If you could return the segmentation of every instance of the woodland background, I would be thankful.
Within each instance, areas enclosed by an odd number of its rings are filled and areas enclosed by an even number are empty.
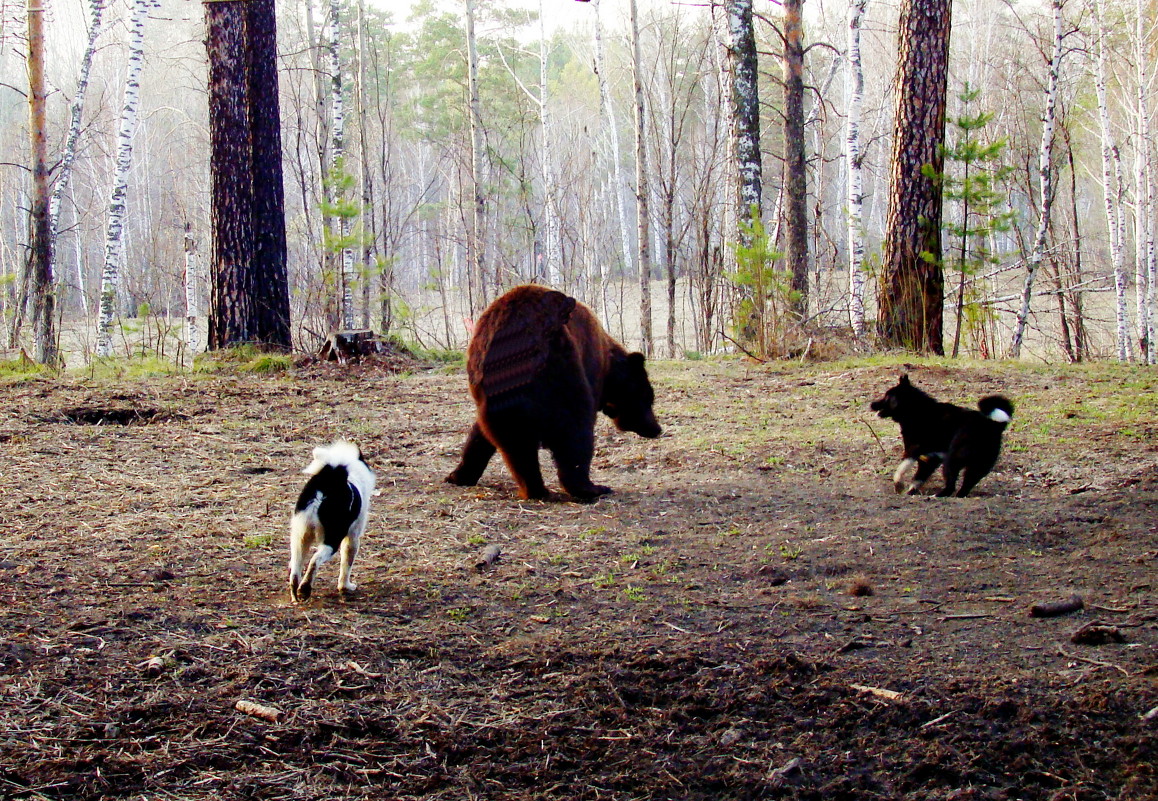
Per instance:
[[[463,2],[419,2],[408,8],[352,0],[341,4],[338,60],[327,52],[328,9],[305,0],[277,4],[288,261],[295,348],[311,351],[341,322],[392,334],[431,349],[463,347],[471,321],[501,288],[536,278],[553,284],[592,304],[614,335],[657,356],[715,353],[743,342],[744,258],[737,255],[727,41],[719,5],[643,1],[638,11],[651,262],[652,334],[644,332],[638,260],[631,38],[628,2],[491,1],[475,5],[469,32]],[[1150,0],[1046,3],[981,0],[953,8],[945,172],[946,336],[958,331],[962,355],[1005,357],[1042,217],[1040,174],[1051,57],[1058,60],[1045,245],[1032,295],[1024,355],[1039,358],[1148,360],[1147,312],[1153,305],[1155,15]],[[114,351],[184,359],[203,342],[210,182],[204,7],[179,0],[129,2],[102,2],[68,183],[61,193],[55,246],[62,348],[71,364],[93,357],[102,292],[112,300]],[[848,2],[809,0],[803,17],[809,288],[800,317],[772,313],[762,348],[770,356],[871,349],[887,198],[897,50],[897,7],[877,0],[863,4],[860,151],[863,209],[855,218],[849,203],[848,114],[855,91]],[[12,335],[28,238],[29,173],[24,2],[3,1],[0,10],[0,309]],[[785,177],[784,21],[781,5],[758,1],[754,9],[760,73],[765,245],[783,251],[789,190]],[[76,0],[46,3],[49,153],[59,175],[97,6]],[[133,71],[133,30],[141,36],[140,97],[123,202],[123,257],[113,291],[103,290],[126,82]],[[468,68],[470,47],[477,48],[482,162],[478,166],[486,207],[479,236],[482,268],[468,262],[467,243],[474,230]],[[338,171],[330,169],[336,86],[344,105],[345,156]],[[786,310],[794,304],[780,260],[768,276],[768,297]],[[867,335],[850,318],[852,276],[864,278]],[[863,235],[865,256],[850,268],[850,235]],[[349,320],[334,311],[344,293]]]

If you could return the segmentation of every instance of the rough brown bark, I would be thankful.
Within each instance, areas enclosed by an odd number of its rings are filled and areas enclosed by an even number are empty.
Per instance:
[[[897,98],[891,171],[891,187],[886,225],[880,305],[879,335],[884,346],[943,355],[942,324],[944,286],[941,257],[942,188],[939,180],[924,173],[929,167],[934,177],[943,172],[943,156],[940,149],[944,137],[951,12],[951,0],[905,0],[902,5],[899,26],[899,61],[896,91]]]
[[[246,2],[214,2],[205,4],[209,69],[209,103],[211,154],[211,219],[213,235],[208,343],[210,350],[249,341],[287,350],[290,346],[289,307],[280,126],[276,64],[276,31],[273,0],[250,0]]]
[[[248,93],[249,117],[252,136],[254,259],[252,272],[252,307],[256,339],[264,344],[286,349],[291,347],[290,320],[284,204],[284,194],[274,0],[248,0],[246,5],[249,34],[249,76]]]
[[[212,249],[210,311],[208,325],[208,347],[212,350],[239,343],[255,341],[257,333],[254,325],[253,294],[249,272],[255,258],[254,202],[251,175],[251,118],[249,113],[247,41],[248,31],[246,3],[211,2],[205,4],[209,69],[209,97]]]
[[[785,126],[787,217],[786,221],[787,237],[786,255],[791,278],[794,310],[803,317],[807,311],[808,279],[808,234],[806,152],[803,73],[804,63],[803,26],[802,18],[803,0],[785,0],[783,5],[784,17]]]

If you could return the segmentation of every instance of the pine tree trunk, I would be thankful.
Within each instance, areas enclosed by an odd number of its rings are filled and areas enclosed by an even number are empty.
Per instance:
[[[901,8],[898,38],[899,58],[889,204],[885,235],[879,328],[883,345],[942,355],[944,285],[941,242],[942,192],[938,177],[943,171],[943,145],[945,124],[951,8],[950,0],[903,0]]]
[[[130,32],[128,65],[117,142],[116,169],[109,207],[106,236],[104,266],[102,274],[98,328],[97,355],[105,358],[112,354],[112,328],[115,317],[120,271],[124,249],[123,237],[124,219],[127,209],[127,178],[132,165],[132,140],[137,127],[140,93],[139,78],[143,60],[143,30],[148,8],[148,0],[134,0]]]
[[[1122,225],[1120,166],[1116,171],[1117,146],[1115,142],[1109,114],[1106,80],[1105,23],[1103,16],[1102,0],[1091,0],[1096,29],[1095,87],[1098,105],[1101,136],[1103,195],[1107,218],[1108,232],[1115,289],[1115,305],[1117,357],[1122,363],[1130,360],[1129,320],[1126,305],[1126,276],[1124,264],[1124,240]]]
[[[1038,161],[1039,205],[1039,220],[1026,271],[1020,309],[1017,315],[1010,350],[1010,357],[1017,360],[1020,356],[1031,307],[1031,301],[1035,276],[1044,258],[1047,235],[1051,224],[1051,213],[1054,194],[1052,183],[1053,169],[1053,142],[1056,125],[1056,110],[1060,77],[1060,64],[1063,51],[1062,0],[1051,0],[1054,23],[1054,33],[1043,116],[1043,122]]]
[[[633,81],[635,98],[634,112],[636,155],[636,173],[638,274],[640,294],[640,329],[641,351],[647,356],[651,355],[653,346],[652,331],[652,309],[650,291],[651,257],[649,200],[650,194],[647,152],[645,133],[645,114],[637,4],[636,0],[630,0],[630,18],[632,42]]]
[[[33,185],[29,223],[29,250],[25,274],[30,277],[32,309],[32,323],[35,340],[35,358],[37,363],[56,367],[59,361],[55,330],[55,288],[53,284],[53,239],[50,218],[49,167],[47,161],[47,138],[45,62],[45,9],[43,0],[27,0],[27,61],[29,80],[29,106]]]
[[[793,295],[792,309],[802,318],[807,315],[808,301],[808,254],[807,175],[804,94],[803,0],[783,0],[784,21],[785,139],[787,210],[787,244],[786,253]]]
[[[862,121],[864,78],[861,51],[861,28],[868,0],[850,0],[848,15],[848,67],[846,83],[846,96],[848,100],[846,143],[848,224],[847,229],[849,268],[849,295],[850,323],[855,336],[862,337],[865,332],[865,316],[864,297],[865,275],[863,267],[865,254],[863,196],[863,156],[861,152],[860,129]]]
[[[246,4],[249,47],[249,79],[248,102],[252,144],[254,252],[250,286],[256,339],[266,346],[287,350],[291,349],[290,308],[288,284],[281,132],[275,6],[274,0],[247,0]]]
[[[257,333],[254,323],[252,267],[255,257],[255,236],[251,141],[252,135],[248,81],[248,31],[246,3],[212,2],[205,4],[209,74],[208,88],[210,133],[211,225],[210,312],[208,322],[208,349],[215,350],[232,345],[256,341]]]

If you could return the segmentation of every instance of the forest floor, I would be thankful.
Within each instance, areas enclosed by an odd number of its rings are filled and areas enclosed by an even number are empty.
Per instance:
[[[661,362],[651,366],[664,437],[646,442],[599,422],[594,478],[617,491],[593,504],[516,501],[510,478],[496,459],[477,488],[444,485],[473,414],[461,370],[305,365],[274,375],[227,372],[103,380],[73,376],[0,385],[0,440],[5,446],[0,522],[0,798],[67,799],[996,799],[1158,799],[1158,422],[1158,373],[1143,367],[917,363],[909,369],[915,383],[943,399],[971,406],[982,393],[1005,392],[1018,406],[999,465],[967,500],[896,496],[889,481],[901,453],[896,426],[869,413],[868,403],[896,381],[900,360],[807,365],[707,361]],[[309,605],[291,606],[285,584],[288,520],[311,448],[340,435],[359,442],[380,484],[349,599],[335,592],[336,565],[325,566]],[[1068,616],[1032,617],[1030,607],[1077,594],[1085,608]],[[270,720],[236,709],[238,700],[271,707]],[[502,556],[480,569],[479,554],[494,544]]]

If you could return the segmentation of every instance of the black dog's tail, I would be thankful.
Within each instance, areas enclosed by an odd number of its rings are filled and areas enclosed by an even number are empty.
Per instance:
[[[979,400],[978,407],[981,413],[990,419],[1004,426],[1008,424],[1012,418],[1014,410],[1013,403],[1003,396],[995,395],[985,397]]]

